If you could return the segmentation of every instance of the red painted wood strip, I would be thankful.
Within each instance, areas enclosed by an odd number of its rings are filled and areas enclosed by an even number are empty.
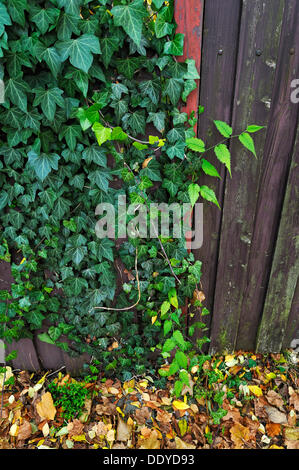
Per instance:
[[[178,58],[179,61],[185,61],[187,58],[194,59],[198,71],[200,74],[201,58],[202,30],[203,22],[204,0],[175,0],[175,20],[177,24],[177,28],[176,33],[181,33],[185,34],[184,49],[184,55]],[[193,111],[197,112],[199,101],[199,86],[194,90],[192,91],[188,97],[187,104],[181,110],[188,113],[188,114]],[[199,85],[199,80],[197,80],[197,84]],[[195,131],[197,131],[197,127],[196,125]]]

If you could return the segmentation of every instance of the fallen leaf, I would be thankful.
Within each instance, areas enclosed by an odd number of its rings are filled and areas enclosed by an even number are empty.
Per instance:
[[[281,425],[278,423],[268,423],[266,426],[267,434],[271,437],[273,437],[279,435],[281,432]]]
[[[131,436],[131,430],[129,426],[120,418],[119,417],[118,422],[116,434],[116,440],[119,441],[124,441],[124,442],[129,440]]]
[[[293,405],[296,411],[299,411],[299,393],[293,390],[291,394],[290,392],[290,399],[289,401],[290,405]]]
[[[286,427],[284,431],[285,441],[286,447],[287,445],[287,449],[299,449],[299,428],[294,428]]]
[[[263,395],[263,393],[260,387],[253,385],[249,385],[248,387],[251,392],[256,396],[258,397]]]
[[[14,377],[14,374],[12,372],[12,368],[8,366],[7,365],[5,375],[4,373],[0,373],[0,390],[1,392],[4,384],[4,383],[12,377]]]
[[[69,436],[71,439],[74,435],[75,436],[81,435],[84,427],[83,423],[78,419],[75,419],[75,420],[69,423],[68,423],[67,427]]]
[[[160,449],[161,442],[160,441],[158,438],[158,434],[156,430],[153,430],[148,438],[141,441],[142,443],[140,447],[142,449]]]
[[[272,405],[282,410],[283,409],[283,405],[284,403],[282,398],[278,393],[273,390],[269,390],[266,396],[267,399],[270,405]]]
[[[39,415],[42,419],[45,419],[54,420],[56,413],[56,409],[53,403],[53,400],[51,395],[50,392],[47,392],[43,394],[40,402],[36,404],[36,410]]]
[[[30,422],[26,420],[24,420],[22,424],[19,428],[17,438],[19,440],[24,440],[28,439],[31,435],[32,430]]]
[[[188,443],[184,441],[178,437],[177,436],[175,437],[176,449],[195,449],[196,447],[195,445],[191,444]]]
[[[235,445],[235,448],[243,448],[245,443],[249,441],[251,437],[251,435],[250,430],[239,423],[236,423],[235,425],[230,428],[230,430],[231,438]]]
[[[283,424],[287,423],[287,418],[285,413],[283,413],[275,408],[271,406],[266,406],[265,409],[268,416],[269,421],[273,423],[279,424]]]
[[[188,404],[184,402],[178,400],[174,400],[172,404],[173,406],[174,407],[179,410],[186,410],[190,408]]]

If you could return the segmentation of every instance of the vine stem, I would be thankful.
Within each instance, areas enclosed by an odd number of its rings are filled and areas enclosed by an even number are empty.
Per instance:
[[[137,306],[139,303],[141,298],[141,294],[138,269],[137,263],[138,259],[138,249],[136,246],[135,263],[135,267],[137,284],[138,292],[138,298],[136,302],[132,305],[128,307],[121,308],[105,307],[104,306],[94,307],[89,311],[89,314],[92,310],[96,309],[99,309],[113,311],[125,311],[130,310]]]

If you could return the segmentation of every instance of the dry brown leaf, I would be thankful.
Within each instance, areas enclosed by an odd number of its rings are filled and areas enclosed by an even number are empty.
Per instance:
[[[161,443],[161,442],[158,438],[158,434],[156,430],[153,430],[148,438],[141,441],[141,444],[140,449],[160,449]]]
[[[278,393],[273,390],[269,390],[266,397],[270,405],[272,405],[280,409],[281,410],[283,409],[283,405],[284,403],[282,398]]]
[[[269,437],[273,437],[279,435],[281,432],[281,424],[277,423],[268,423],[266,426],[267,434]]]
[[[45,419],[54,420],[56,413],[56,409],[53,403],[53,400],[50,392],[47,392],[43,394],[40,402],[36,404],[36,410],[39,415],[42,419]]]
[[[299,449],[299,430],[298,426],[297,428],[286,427],[284,431],[285,441],[285,443],[288,449]]]
[[[230,428],[230,430],[231,438],[235,445],[234,447],[237,448],[243,448],[245,443],[247,443],[251,438],[251,434],[249,429],[239,423],[236,423],[235,425]]]
[[[116,440],[119,441],[123,441],[125,442],[129,440],[131,436],[131,429],[119,416],[116,434]]]
[[[283,413],[276,408],[271,406],[267,406],[266,405],[265,410],[268,416],[269,421],[273,423],[280,424],[286,424],[287,422],[287,417],[285,413]]]
[[[160,409],[157,412],[156,420],[157,419],[160,423],[167,424],[171,422],[172,416],[171,414],[164,410]]]
[[[149,157],[143,161],[142,166],[143,169],[147,167],[149,163],[152,159],[154,157]]]
[[[296,411],[299,411],[299,393],[294,391],[291,394],[290,400],[289,401],[290,405],[293,405]]]
[[[84,426],[82,422],[78,419],[75,419],[75,420],[67,424],[68,433],[69,437],[77,436],[82,434]]]
[[[96,432],[97,436],[101,436],[105,435],[108,431],[108,427],[104,422],[100,421],[94,428],[95,432]]]
[[[145,424],[146,421],[151,418],[151,413],[148,407],[144,407],[140,409],[137,409],[135,413],[135,418],[138,424]]]
[[[32,430],[30,422],[26,420],[24,420],[22,424],[19,428],[17,438],[19,440],[25,440],[29,438],[31,436]]]
[[[184,441],[178,437],[177,436],[175,437],[176,449],[195,449],[196,447],[195,445],[191,444],[188,443]]]

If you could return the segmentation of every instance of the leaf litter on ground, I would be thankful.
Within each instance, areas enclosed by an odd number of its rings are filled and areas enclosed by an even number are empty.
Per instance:
[[[192,386],[185,389],[180,397],[174,395],[174,377],[169,377],[165,388],[156,388],[152,377],[137,377],[125,382],[118,379],[101,377],[96,381],[88,383],[81,378],[73,378],[60,372],[48,379],[49,372],[42,375],[31,374],[27,371],[14,371],[7,366],[6,376],[9,380],[3,385],[3,377],[0,377],[0,387],[3,402],[0,420],[0,449],[21,448],[49,448],[76,449],[80,448],[107,449],[125,449],[129,448],[152,449],[198,449],[205,448],[225,449],[254,448],[271,449],[299,449],[299,359],[296,353],[261,355],[241,351],[227,356],[215,356],[205,362],[202,369],[207,370],[222,368],[223,373],[218,380],[205,386],[222,392],[221,413],[215,417],[212,412],[216,404],[197,394],[197,385],[201,382],[200,373],[196,367],[191,371]],[[50,382],[57,385],[80,384],[87,390],[83,408],[66,420],[62,404],[57,402],[49,390]]]

